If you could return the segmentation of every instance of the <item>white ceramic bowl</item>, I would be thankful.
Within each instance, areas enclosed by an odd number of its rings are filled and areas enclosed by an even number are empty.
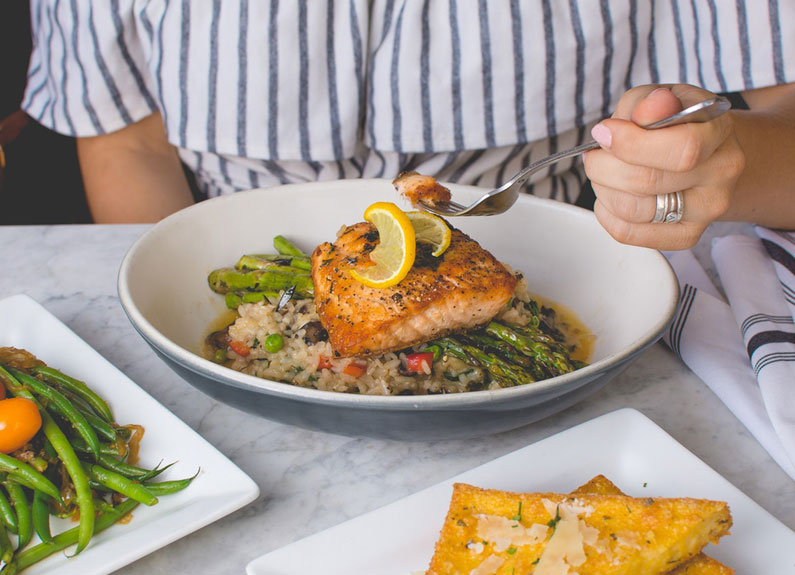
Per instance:
[[[472,437],[515,428],[569,407],[600,388],[659,338],[673,317],[678,297],[678,283],[665,258],[657,251],[618,244],[599,225],[591,212],[563,203],[524,196],[506,213],[498,216],[458,218],[452,222],[501,260],[526,274],[530,291],[572,309],[597,336],[592,364],[577,371],[534,384],[498,390],[427,396],[367,396],[320,391],[257,378],[225,368],[201,357],[202,339],[226,308],[222,297],[209,290],[206,277],[211,270],[232,264],[244,253],[273,251],[271,238],[281,233],[309,252],[322,241],[332,241],[341,225],[361,221],[365,207],[376,201],[392,201],[408,209],[387,180],[347,180],[285,186],[238,193],[195,204],[157,223],[132,246],[122,263],[117,284],[121,303],[133,326],[167,364],[194,386],[218,400],[280,422],[339,434],[413,440]],[[465,204],[484,193],[477,187],[450,185],[455,199]]]

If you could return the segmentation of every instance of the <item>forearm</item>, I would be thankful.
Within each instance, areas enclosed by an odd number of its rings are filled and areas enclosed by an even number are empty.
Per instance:
[[[733,200],[728,212],[720,219],[732,221],[750,221],[770,228],[795,229],[795,85],[777,87],[772,93],[773,98],[752,94],[747,97],[752,110],[733,112],[736,137],[745,155],[745,168],[736,185]]]
[[[176,150],[167,142],[160,114],[154,114],[137,123],[110,134],[89,138],[78,138],[77,149],[87,198],[93,219],[98,223],[131,223],[154,222],[194,202]]]

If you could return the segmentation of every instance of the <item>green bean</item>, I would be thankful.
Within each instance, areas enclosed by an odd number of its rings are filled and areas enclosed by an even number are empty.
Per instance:
[[[46,380],[57,384],[66,389],[70,390],[88,403],[96,412],[100,416],[108,423],[113,421],[113,415],[111,410],[107,403],[87,385],[83,382],[73,378],[55,369],[45,366],[37,366],[30,369],[33,374],[40,375]]]
[[[18,476],[27,483],[44,492],[60,501],[60,494],[58,489],[49,479],[29,465],[13,457],[6,454],[0,453],[0,469]],[[43,420],[47,411],[42,410]]]
[[[5,526],[0,525],[0,559],[6,566],[10,564],[13,559],[14,548],[10,540]],[[2,574],[13,573],[16,568],[9,569],[6,567],[2,569]]]
[[[81,535],[81,526],[75,527],[54,536],[52,542],[44,542],[19,552],[16,557],[16,567],[21,570],[45,558],[78,542],[78,548]],[[118,505],[113,512],[102,513],[96,518],[95,532],[99,533],[111,526],[133,510],[139,503],[132,499],[127,499]]]
[[[31,510],[29,501],[23,487],[14,481],[5,481],[5,486],[8,491],[10,498],[16,512],[18,523],[18,548],[22,548],[28,544],[32,537],[33,529]]]
[[[163,467],[160,467],[160,464],[154,468],[144,475],[143,475],[134,479],[137,481],[144,482],[156,477],[168,469],[177,462],[173,462]]]
[[[273,245],[279,254],[284,255],[307,257],[307,255],[294,244],[282,235],[276,235],[273,240]]]
[[[156,482],[143,483],[149,491],[156,496],[169,495],[180,491],[188,487],[197,475],[186,479]]]
[[[44,436],[43,440],[44,448],[44,452],[47,457],[51,460],[57,459],[57,453],[52,446],[52,444]]]
[[[17,533],[18,527],[17,517],[8,499],[4,493],[0,490],[0,519],[2,519],[2,524],[14,533]]]
[[[88,475],[95,481],[113,490],[148,506],[156,504],[159,500],[148,489],[141,484],[131,480],[120,474],[95,464],[85,464]]]
[[[31,376],[13,368],[8,370],[22,383],[30,388],[35,394],[48,400],[53,407],[68,420],[71,425],[90,447],[97,459],[99,455],[99,442],[94,430],[85,417],[62,393]]]
[[[33,526],[36,533],[40,540],[48,542],[52,542],[52,537],[50,529],[50,514],[48,502],[48,496],[37,490],[33,494],[33,500],[31,508]]]
[[[120,454],[118,449],[117,444],[100,442],[100,461],[103,456],[111,456],[120,458],[124,458],[126,455],[126,449]],[[83,453],[90,453],[90,449],[81,438],[73,437],[71,440],[71,444],[76,451]],[[126,446],[123,442],[121,445]]]
[[[98,491],[108,493],[113,493],[113,490],[107,487],[92,479],[89,479],[89,485],[93,491]]]
[[[84,416],[97,435],[109,441],[115,441],[118,437],[118,433],[114,427],[106,422],[101,418],[95,415],[88,413],[83,413]]]
[[[80,511],[80,522],[78,528],[77,546],[75,555],[81,552],[88,544],[93,534],[95,521],[92,492],[88,484],[88,479],[77,456],[65,435],[46,410],[42,410],[43,428],[44,433],[58,454],[73,483],[78,507]]]
[[[161,468],[159,465],[152,469],[146,469],[126,463],[105,454],[101,454],[99,462],[104,467],[131,479],[141,482],[157,476],[170,467],[173,463]]]

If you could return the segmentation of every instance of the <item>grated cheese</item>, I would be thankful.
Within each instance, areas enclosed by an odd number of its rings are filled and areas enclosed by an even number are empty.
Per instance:
[[[470,575],[493,575],[505,561],[504,559],[494,555],[490,555],[474,569],[470,571]]]

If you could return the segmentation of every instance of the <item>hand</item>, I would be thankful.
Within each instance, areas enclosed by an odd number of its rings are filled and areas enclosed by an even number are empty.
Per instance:
[[[631,89],[623,95],[612,118],[602,121],[593,128],[592,135],[603,147],[585,154],[585,170],[592,183],[597,200],[594,206],[595,217],[616,240],[624,243],[664,250],[686,249],[695,245],[708,225],[725,213],[731,206],[735,185],[744,168],[745,157],[735,135],[732,113],[727,113],[707,123],[692,123],[647,131],[640,127],[661,119],[715,95],[709,92],[690,85],[659,86],[649,85]],[[682,192],[684,211],[679,223],[650,223],[655,214],[657,194]]]

